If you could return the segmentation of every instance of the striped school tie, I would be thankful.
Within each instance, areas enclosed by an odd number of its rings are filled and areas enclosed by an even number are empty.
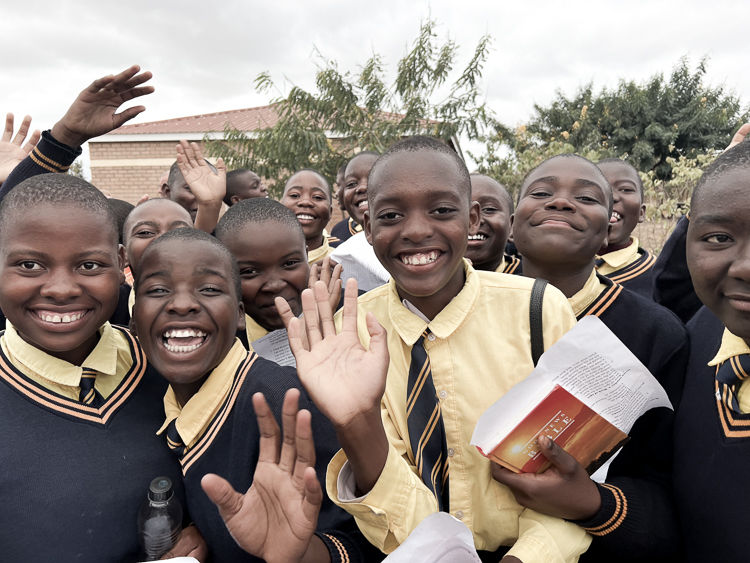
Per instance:
[[[180,435],[176,428],[177,417],[171,421],[167,427],[166,435],[168,446],[177,457],[180,458],[185,454],[187,448],[184,444]]]
[[[97,408],[101,407],[104,403],[104,399],[100,392],[95,387],[95,383],[97,375],[97,371],[93,369],[83,367],[80,383],[79,401],[89,406]]]
[[[440,511],[449,512],[449,484],[448,480],[449,464],[446,437],[440,403],[436,393],[431,372],[430,361],[424,346],[424,340],[429,334],[429,329],[424,331],[412,348],[407,391],[407,417],[409,436],[415,464],[423,481],[437,498]]]
[[[720,398],[728,408],[737,413],[741,413],[738,401],[736,395],[742,382],[750,376],[750,354],[740,354],[742,355],[733,356],[721,363],[718,367],[716,376]]]

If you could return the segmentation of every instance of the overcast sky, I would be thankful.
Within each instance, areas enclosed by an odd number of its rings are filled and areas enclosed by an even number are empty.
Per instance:
[[[694,64],[704,55],[710,55],[708,79],[712,85],[724,84],[742,97],[744,107],[750,103],[750,49],[745,25],[750,19],[750,2],[738,0],[583,1],[431,0],[357,2],[333,0],[302,2],[213,1],[77,0],[5,2],[2,8],[3,30],[0,34],[0,113],[32,114],[34,127],[49,129],[79,92],[95,78],[138,64],[153,72],[156,92],[142,101],[147,109],[134,123],[264,105],[271,96],[255,93],[253,81],[259,73],[267,70],[281,87],[285,80],[312,89],[315,70],[313,48],[339,63],[339,69],[355,71],[374,52],[381,53],[393,68],[416,37],[422,18],[437,19],[439,35],[452,37],[460,47],[458,69],[466,63],[482,34],[489,33],[494,41],[482,85],[488,104],[503,122],[513,125],[528,119],[535,103],[548,103],[558,88],[571,95],[577,86],[593,80],[596,87],[616,85],[618,78],[644,80],[658,72],[668,73],[680,57],[689,54]]]

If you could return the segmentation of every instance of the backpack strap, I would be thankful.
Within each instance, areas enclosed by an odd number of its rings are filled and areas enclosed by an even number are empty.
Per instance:
[[[538,278],[534,282],[530,298],[530,329],[531,351],[534,365],[535,367],[544,351],[543,324],[543,301],[545,289],[548,283],[546,280]]]

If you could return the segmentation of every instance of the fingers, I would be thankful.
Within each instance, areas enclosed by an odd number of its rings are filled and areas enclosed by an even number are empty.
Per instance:
[[[342,331],[357,332],[357,305],[358,299],[357,282],[353,277],[346,281],[343,313],[343,318]]]
[[[305,327],[309,344],[311,348],[321,341],[323,337],[318,322],[318,310],[315,296],[312,289],[307,289],[302,292],[301,297],[303,308]]]
[[[31,116],[25,116],[17,133],[12,142],[20,147],[23,143],[26,137],[32,120]]]
[[[317,304],[318,312],[323,335],[324,338],[330,336],[335,336],[336,334],[333,318],[332,308],[329,302],[329,296],[328,289],[324,283],[320,281],[315,283],[313,290]]]
[[[149,195],[147,194],[145,194],[141,196],[136,205],[136,207],[141,204],[149,200]]]
[[[41,137],[41,130],[35,130],[28,141],[23,147],[23,150],[28,154],[35,148],[39,141]]]
[[[278,425],[262,393],[255,393],[252,398],[253,405],[257,419],[260,433],[259,463],[278,463],[280,434]]]
[[[279,461],[279,467],[291,474],[295,467],[295,462],[297,458],[296,427],[297,428],[298,405],[300,393],[298,389],[289,389],[285,395],[282,411],[283,441]]]
[[[296,425],[296,446],[297,456],[295,461],[294,474],[295,479],[299,484],[301,489],[304,479],[304,475],[307,468],[315,466],[315,450],[311,426],[311,413],[307,410],[301,410],[297,416]]]
[[[368,311],[366,318],[366,324],[370,338],[369,352],[382,359],[386,367],[389,363],[389,354],[387,340],[387,332],[384,327],[380,324],[375,315],[372,311]]]
[[[571,477],[575,475],[580,464],[575,458],[563,450],[563,449],[547,436],[539,435],[538,441],[542,454],[551,462],[553,466],[557,468],[564,477]]]
[[[532,474],[517,474],[509,470],[494,461],[491,464],[491,473],[494,480],[514,490],[524,489],[527,480],[536,476]]]
[[[318,281],[318,266],[317,264],[313,264],[310,269],[310,271],[308,281],[308,288],[312,288],[316,281]]]
[[[218,508],[221,516],[225,523],[232,519],[241,509],[244,496],[236,492],[229,483],[229,482],[215,474],[207,474],[202,478],[201,483],[202,488],[209,498]]]
[[[331,264],[330,255],[324,258],[320,267],[320,275],[318,279],[323,282],[328,286],[329,286],[331,279],[331,267],[330,262]]]
[[[744,141],[745,137],[750,133],[750,123],[746,123],[739,129],[732,139],[729,146],[728,145],[727,150],[739,144]]]
[[[191,151],[194,156],[194,159],[198,166],[207,166],[201,151],[200,147],[196,142],[191,142],[190,145]]]
[[[14,126],[14,113],[6,113],[6,119],[5,128],[1,140],[5,142],[10,142],[13,134]]]
[[[118,114],[114,114],[112,117],[113,125],[113,130],[118,128],[128,121],[134,118],[145,110],[145,106],[134,106],[136,107],[129,108]]]
[[[313,467],[308,467],[305,471],[304,475],[305,497],[302,506],[303,516],[310,522],[317,522],[317,518],[323,498],[323,494],[319,480],[317,479],[315,471]]]
[[[289,326],[292,320],[296,318],[286,300],[281,297],[276,297],[274,300],[277,310],[282,320],[284,325],[289,333]]]
[[[223,178],[226,178],[227,168],[226,164],[224,163],[223,158],[219,157],[217,160],[215,167],[217,170],[219,176]]]

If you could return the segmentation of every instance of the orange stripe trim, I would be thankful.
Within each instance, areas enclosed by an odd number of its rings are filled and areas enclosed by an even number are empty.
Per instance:
[[[588,309],[583,316],[599,316],[611,306],[622,291],[623,287],[614,283],[610,288],[603,293]]]
[[[38,146],[36,146],[33,151],[36,156],[52,166],[56,167],[61,171],[69,170],[70,166],[63,166],[59,163],[53,160],[45,155],[39,150]]]
[[[334,545],[338,551],[341,559],[343,563],[349,563],[350,560],[347,552],[340,540],[328,534],[323,533],[325,534],[321,534],[327,537]]]
[[[425,383],[428,375],[430,374],[430,362],[429,357],[427,357],[410,396],[408,397],[407,404],[407,418],[408,418]]]
[[[602,525],[592,528],[583,528],[592,535],[597,536],[603,536],[609,534],[622,524],[627,514],[627,499],[620,489],[611,485],[604,483],[602,486],[612,492],[616,503],[615,512],[611,518]]]
[[[238,368],[234,385],[227,400],[221,410],[219,415],[215,418],[206,432],[201,438],[180,461],[183,467],[183,475],[185,475],[189,469],[211,445],[232,410],[247,375],[258,357],[256,353],[249,353],[245,360]]]
[[[618,283],[630,280],[639,276],[652,268],[656,261],[656,257],[650,254],[642,263],[636,265],[632,270],[627,268],[617,275],[613,275],[607,276],[613,281]]]
[[[29,156],[37,165],[51,172],[56,173],[60,172],[60,170],[49,166],[40,160],[35,156],[34,152],[33,152],[29,154]]]

